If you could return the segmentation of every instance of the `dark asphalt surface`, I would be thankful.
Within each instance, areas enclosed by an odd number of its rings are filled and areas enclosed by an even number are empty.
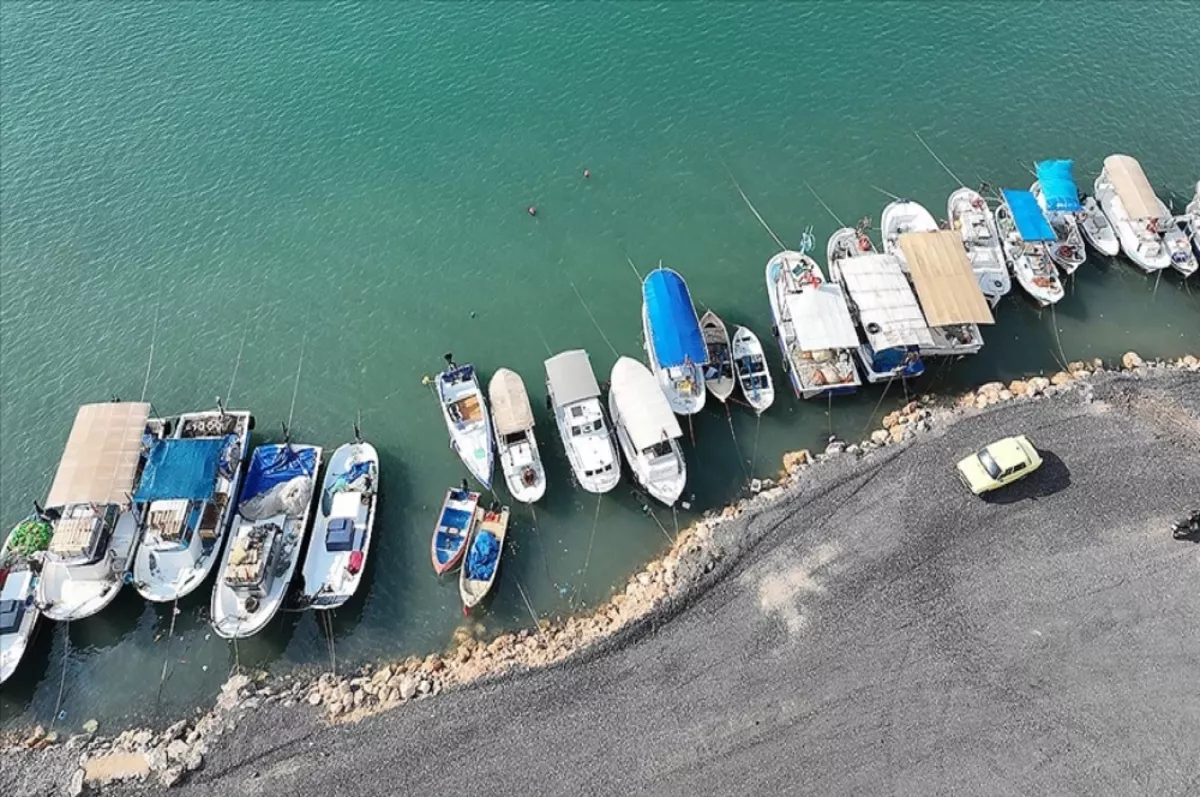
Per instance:
[[[1200,795],[1200,544],[1171,540],[1168,524],[1200,499],[1200,376],[1169,373],[1136,385],[1126,378],[1094,384],[1095,402],[1076,395],[1013,405],[941,428],[906,448],[820,468],[805,480],[799,497],[744,519],[747,540],[759,537],[716,583],[658,627],[577,662],[424,701],[351,726],[326,728],[312,712],[274,711],[243,723],[181,792],[199,795],[534,795],[1071,795]],[[1022,431],[1048,454],[1045,469],[991,503],[969,497],[953,477],[953,462],[986,441]]]

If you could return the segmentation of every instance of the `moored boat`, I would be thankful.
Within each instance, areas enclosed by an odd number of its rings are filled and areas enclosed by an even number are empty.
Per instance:
[[[921,355],[957,356],[979,352],[984,343],[979,324],[994,324],[994,317],[969,262],[959,236],[952,231],[906,232],[899,237],[897,250],[904,252],[908,276],[914,288],[933,341],[931,345],[921,347]]]
[[[1130,156],[1117,154],[1106,158],[1101,172],[1094,181],[1094,195],[1115,230],[1122,250],[1129,259],[1144,272],[1153,273],[1171,266],[1171,255],[1163,243],[1160,226],[1161,216],[1160,203],[1138,161]]]
[[[993,307],[1011,290],[1011,281],[992,212],[986,200],[978,191],[964,186],[951,193],[947,202],[947,216],[953,229],[959,233],[981,291]]]
[[[933,232],[939,229],[937,221],[927,209],[918,203],[907,200],[896,200],[885,206],[880,219],[884,252],[893,255],[900,261],[902,268],[908,269],[906,256],[899,244],[900,237],[906,233],[915,232]]]
[[[459,575],[459,590],[464,609],[468,611],[478,605],[491,590],[498,572],[509,521],[510,513],[508,507],[492,507],[485,511],[478,511],[478,521],[471,536]]]
[[[785,371],[797,397],[810,398],[828,393],[841,394],[854,392],[861,383],[852,355],[859,342],[841,287],[827,282],[815,261],[805,253],[790,250],[778,253],[768,261],[765,271],[766,284],[773,321],[773,329],[782,353]]]
[[[36,627],[40,615],[35,599],[41,558],[49,545],[53,529],[53,525],[36,514],[32,514],[13,527],[0,548],[0,684],[4,683],[13,673],[21,660]]]
[[[706,394],[703,369],[707,361],[707,352],[694,306],[687,285],[676,271],[659,266],[643,279],[643,295],[642,314],[645,345],[651,368],[672,410],[679,415],[694,415],[704,407]]]
[[[211,624],[218,636],[229,639],[246,638],[262,630],[274,616],[285,598],[297,566],[310,520],[315,478],[320,468],[322,450],[319,446],[285,443],[259,446],[254,450],[240,494],[230,542],[225,551],[210,603]]]
[[[301,572],[302,580],[301,603],[316,610],[334,609],[342,605],[354,595],[361,583],[372,541],[379,487],[379,457],[375,447],[361,439],[338,447],[329,458],[319,498],[311,536]]]
[[[870,254],[876,252],[874,244],[864,229],[869,220],[864,219],[857,228],[843,227],[836,230],[831,235],[827,245],[827,265],[835,261]]]
[[[1083,209],[1079,215],[1079,227],[1087,243],[1100,253],[1110,257],[1116,257],[1120,252],[1120,242],[1113,226],[1095,198],[1091,196],[1085,196],[1081,203]]]
[[[1053,305],[1063,298],[1064,292],[1057,270],[1046,250],[1046,244],[1055,239],[1055,233],[1046,220],[1035,198],[1030,192],[1007,189],[1002,192],[1003,203],[997,208],[995,216],[999,233],[1015,278],[1024,291],[1040,306]]]
[[[1188,234],[1175,220],[1165,203],[1158,199],[1163,226],[1163,244],[1171,259],[1171,266],[1184,277],[1192,276],[1197,270],[1197,261]]]
[[[458,455],[474,478],[487,488],[491,487],[493,464],[492,433],[490,419],[474,367],[470,364],[459,366],[453,362],[452,355],[446,354],[447,367],[438,377],[436,381],[438,399],[449,434],[451,447]]]
[[[600,401],[600,391],[586,350],[570,350],[555,355],[545,361],[548,404],[554,414],[556,425],[576,482],[585,490],[594,493],[604,493],[613,489],[620,480],[620,463],[619,454]]]
[[[170,436],[153,444],[133,501],[143,506],[144,519],[140,542],[132,567],[133,584],[142,597],[153,602],[170,602],[190,594],[204,581],[220,557],[234,510],[254,420],[249,412],[219,410],[182,414],[175,422]]]
[[[678,421],[652,373],[642,363],[627,357],[620,357],[614,365],[610,376],[609,407],[618,439],[637,482],[643,486],[651,496],[668,506],[673,506],[681,496],[686,482],[686,466],[679,440],[682,434]]]
[[[759,416],[772,405],[775,393],[772,379],[761,342],[753,331],[745,327],[737,327],[732,339],[731,346],[737,379],[745,399]]]
[[[1198,181],[1195,188],[1195,193],[1193,199],[1186,205],[1186,214],[1187,218],[1185,224],[1191,239],[1194,251],[1200,258],[1200,181]]]
[[[699,320],[708,358],[704,374],[706,390],[723,403],[728,399],[736,386],[734,370],[731,354],[731,343],[725,323],[710,309]]]
[[[524,503],[532,503],[542,498],[546,489],[546,475],[534,433],[534,418],[524,384],[519,375],[510,369],[500,368],[489,381],[488,393],[491,405],[492,421],[501,468],[509,491],[515,499]]]
[[[1051,227],[1056,233],[1056,240],[1048,245],[1048,254],[1066,275],[1071,275],[1084,263],[1086,256],[1084,239],[1080,230],[1077,216],[1083,209],[1079,198],[1080,192],[1073,178],[1073,160],[1046,160],[1037,163],[1035,169],[1037,179],[1030,188]]]
[[[475,523],[480,494],[463,488],[453,488],[448,491],[441,508],[431,541],[431,559],[436,574],[442,575],[450,570],[460,562],[468,540]]]

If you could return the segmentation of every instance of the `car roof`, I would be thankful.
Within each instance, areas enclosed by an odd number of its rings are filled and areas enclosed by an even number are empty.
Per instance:
[[[1007,470],[1015,466],[1028,463],[1029,457],[1017,437],[1010,437],[994,442],[986,448],[999,467],[1003,470]]]

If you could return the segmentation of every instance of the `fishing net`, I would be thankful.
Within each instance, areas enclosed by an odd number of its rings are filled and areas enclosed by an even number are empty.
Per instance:
[[[246,520],[255,520],[280,514],[292,516],[301,516],[306,512],[312,494],[313,480],[307,476],[298,476],[272,488],[268,491],[242,503],[239,508],[239,512]]]
[[[9,555],[28,556],[48,549],[53,532],[53,528],[50,523],[39,519],[27,519],[17,524],[10,534],[8,541]]]

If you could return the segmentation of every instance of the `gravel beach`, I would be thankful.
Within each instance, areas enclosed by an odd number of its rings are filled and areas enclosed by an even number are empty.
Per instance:
[[[457,690],[353,723],[331,725],[304,705],[251,711],[174,793],[204,795],[360,795],[483,792],[500,797],[531,794],[790,794],[1183,795],[1200,793],[1200,632],[1200,543],[1171,540],[1169,524],[1200,501],[1200,374],[1164,371],[1136,376],[1104,374],[1043,400],[1007,404],[936,427],[911,444],[876,451],[864,459],[840,455],[808,471],[795,494],[730,522],[747,541],[699,591],[564,663]],[[989,501],[969,497],[954,478],[953,462],[986,441],[1026,432],[1046,455],[1043,470]],[[4,753],[0,790],[15,794],[63,793],[76,765],[59,751]],[[101,793],[135,793],[151,788],[113,785]]]

